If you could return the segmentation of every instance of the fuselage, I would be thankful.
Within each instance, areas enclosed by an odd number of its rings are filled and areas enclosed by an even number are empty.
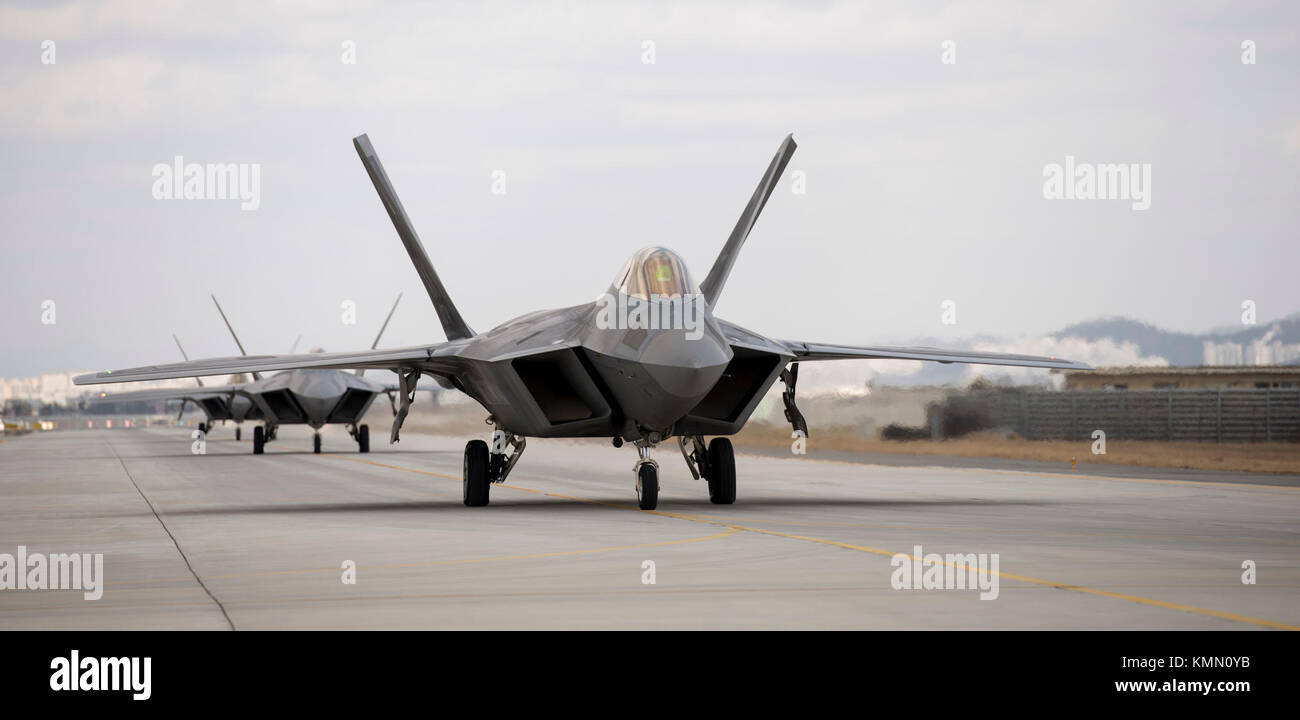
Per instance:
[[[465,364],[465,375],[484,374],[461,388],[481,403],[502,426],[519,435],[549,437],[618,436],[630,439],[697,433],[729,434],[738,430],[789,358],[784,349],[755,335],[757,347],[734,348],[704,298],[690,281],[679,258],[660,247],[639,252],[598,301],[577,306],[527,314],[464,341],[457,356],[490,361]],[[628,282],[628,275],[641,271],[644,277],[658,270],[651,262],[637,263],[651,253],[670,262],[675,281],[661,284]]]
[[[376,396],[384,391],[384,387],[349,371],[329,369],[298,369],[279,373],[247,384],[243,389],[250,397],[260,415],[271,425],[290,424],[305,424],[317,429],[328,423],[357,424],[364,415]]]

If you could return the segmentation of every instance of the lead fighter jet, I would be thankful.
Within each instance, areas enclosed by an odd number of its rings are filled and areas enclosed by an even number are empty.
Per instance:
[[[468,327],[439,278],[366,134],[352,142],[437,312],[448,341],[399,349],[321,354],[232,357],[144,367],[78,376],[77,385],[260,371],[327,368],[388,369],[398,374],[400,396],[390,442],[396,442],[420,376],[431,375],[440,385],[467,393],[487,410],[494,429],[492,446],[480,439],[468,441],[464,452],[463,497],[465,506],[487,506],[491,484],[504,482],[523,452],[527,437],[607,437],[617,447],[630,440],[639,453],[634,468],[639,508],[655,509],[659,492],[658,465],[650,450],[673,437],[693,477],[706,478],[711,502],[730,505],[736,499],[736,469],[732,445],[725,436],[740,430],[770,386],[781,379],[787,420],[806,434],[807,426],[794,401],[800,362],[843,359],[902,359],[1049,368],[1090,369],[1087,365],[1058,358],[916,347],[849,346],[771,339],[715,317],[713,313],[739,252],[797,146],[791,135],[784,139],[703,283],[696,286],[681,259],[668,248],[650,247],[633,254],[600,301],[527,314],[479,334]]]

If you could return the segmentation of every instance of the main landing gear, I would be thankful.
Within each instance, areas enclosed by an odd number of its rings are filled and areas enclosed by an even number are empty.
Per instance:
[[[368,453],[370,449],[369,434],[369,429],[368,425],[363,424],[359,426],[348,426],[349,433],[358,444],[359,453]]]
[[[498,426],[493,435],[492,447],[482,440],[473,440],[467,443],[464,454],[463,475],[463,501],[466,506],[479,507],[488,505],[491,485],[503,483],[526,447],[526,439],[503,429]]]
[[[321,436],[319,432],[315,432],[313,435],[313,453],[317,454],[321,454],[322,441]]]
[[[241,427],[237,426],[235,429],[235,440],[239,442],[242,438],[241,437]]]
[[[276,434],[277,426],[264,426],[260,425],[254,427],[253,438],[253,454],[264,454],[264,448],[266,443],[276,439]]]
[[[683,456],[695,479],[705,478],[708,484],[710,501],[715,504],[734,504],[736,497],[736,474],[733,445],[729,439],[721,437],[715,438],[706,445],[703,437],[697,435],[690,438],[679,436],[678,441]],[[687,446],[688,441],[692,448],[688,451]]]

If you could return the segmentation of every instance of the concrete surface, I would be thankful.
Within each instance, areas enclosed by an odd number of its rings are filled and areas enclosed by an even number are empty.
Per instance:
[[[636,511],[630,447],[533,440],[505,487],[495,487],[486,509],[461,504],[461,451],[466,438],[407,435],[397,447],[386,444],[386,428],[374,428],[374,452],[361,456],[340,428],[325,431],[325,455],[311,455],[309,430],[285,427],[263,457],[251,455],[251,425],[237,443],[229,427],[213,431],[203,456],[192,456],[188,431],[179,428],[54,432],[0,442],[0,552],[104,552],[106,587],[102,599],[87,602],[79,591],[0,590],[0,629],[541,628],[869,628],[1260,629],[1300,627],[1300,488],[1251,483],[1248,476],[1222,482],[1088,476],[1015,470],[872,465],[739,454],[739,498],[734,506],[712,506],[703,482],[692,481],[673,443],[658,448],[663,488],[659,512]],[[891,554],[910,553],[917,544],[927,553],[998,553],[1000,597],[987,601],[971,590],[893,590]],[[357,564],[357,584],[343,584],[341,565],[349,560]],[[1257,585],[1240,581],[1246,559],[1257,564]],[[656,584],[642,584],[645,560],[654,561]]]

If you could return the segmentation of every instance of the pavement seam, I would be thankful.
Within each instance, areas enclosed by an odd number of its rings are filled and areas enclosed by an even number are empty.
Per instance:
[[[140,496],[147,504],[155,518],[172,542],[178,553],[198,584],[217,606],[232,631],[236,628],[226,609],[204,582],[192,565],[188,557],[152,502],[142,489],[131,473],[124,460],[117,452],[115,448],[106,439],[105,444],[118,460],[128,478]]]

